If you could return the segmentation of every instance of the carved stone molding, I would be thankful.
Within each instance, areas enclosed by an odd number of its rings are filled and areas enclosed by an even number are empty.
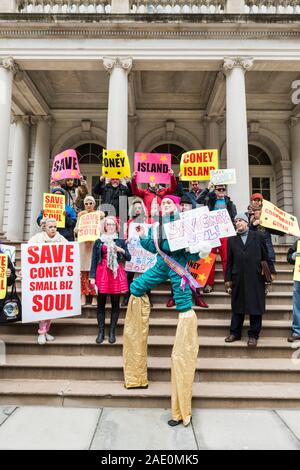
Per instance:
[[[103,57],[103,64],[106,71],[110,74],[114,68],[114,67],[118,67],[121,68],[129,74],[131,70],[132,66],[132,58],[130,57]]]
[[[300,122],[300,115],[299,117],[293,116],[291,116],[288,120],[288,124],[290,128],[292,128],[299,124]]]
[[[54,120],[52,116],[48,115],[45,115],[41,116],[32,116],[31,119],[31,123],[32,125],[36,125],[40,122],[46,122],[50,125]]]
[[[21,122],[27,125],[30,125],[31,123],[32,116],[30,115],[12,115],[11,120],[11,124],[15,124],[19,122]]]
[[[0,67],[1,67],[11,72],[15,75],[19,70],[19,68],[13,57],[0,57]]]
[[[235,68],[237,67],[241,68],[244,72],[248,71],[252,68],[254,63],[254,59],[251,57],[226,57],[224,58],[223,69],[224,73],[226,74],[230,72]]]

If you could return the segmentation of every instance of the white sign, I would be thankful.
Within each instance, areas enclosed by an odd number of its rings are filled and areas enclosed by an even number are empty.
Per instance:
[[[0,244],[0,252],[4,253],[2,254],[7,254],[13,264],[15,264],[16,252],[16,248],[17,247],[4,244]]]
[[[146,271],[155,265],[157,257],[156,254],[151,253],[143,248],[141,245],[139,236],[135,228],[140,225],[145,228],[145,235],[148,235],[149,228],[151,227],[151,224],[146,224],[132,223],[129,225],[128,244],[128,249],[131,255],[131,260],[125,263],[125,270],[129,272],[135,272],[142,273]]]
[[[229,184],[236,184],[236,173],[235,169],[221,169],[217,170],[211,170],[210,173],[210,178],[211,182],[215,185],[222,184],[228,185]]]
[[[220,238],[228,237],[236,235],[236,232],[233,225],[227,210],[226,209],[211,211],[205,206],[180,214],[180,219],[176,220],[176,221],[165,224],[164,228],[167,236],[171,251],[175,251],[179,249],[188,248],[191,253],[195,253],[201,249],[201,244],[207,246],[208,243],[212,248],[220,246]]]
[[[21,244],[22,273],[22,322],[25,323],[59,318],[72,317],[81,314],[80,287],[80,274],[79,243],[51,244],[42,243],[40,244]]]

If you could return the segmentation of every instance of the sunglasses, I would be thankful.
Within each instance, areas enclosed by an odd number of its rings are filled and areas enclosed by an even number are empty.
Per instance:
[[[92,205],[95,203],[91,202],[87,202],[83,204],[87,205]]]
[[[216,191],[224,192],[227,190],[224,188],[216,188],[215,187]]]

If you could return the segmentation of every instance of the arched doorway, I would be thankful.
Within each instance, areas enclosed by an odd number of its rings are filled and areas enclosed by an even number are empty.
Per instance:
[[[102,154],[103,150],[103,146],[97,143],[93,142],[88,142],[75,147],[78,157],[79,164],[81,173],[87,181],[88,187],[91,194],[94,187],[98,181],[101,174]],[[99,205],[99,196],[94,196]]]
[[[180,170],[180,167],[181,155],[186,152],[186,149],[176,144],[169,142],[167,143],[161,144],[152,149],[151,152],[156,153],[168,153],[172,155],[172,168],[176,177],[176,178],[178,182],[178,174]],[[187,181],[184,181],[182,183],[184,188],[188,190],[189,184]]]
[[[269,156],[265,150],[258,146],[250,144],[248,147],[249,163],[250,186],[250,190],[251,194],[258,192],[263,194],[264,198],[276,204],[276,198],[275,177],[272,162]]]

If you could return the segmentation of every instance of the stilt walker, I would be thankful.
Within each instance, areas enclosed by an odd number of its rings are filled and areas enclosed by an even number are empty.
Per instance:
[[[138,228],[143,248],[153,253],[157,253],[157,260],[156,264],[133,282],[130,289],[131,294],[125,319],[124,334],[124,348],[123,352],[125,385],[126,388],[148,388],[147,365],[147,345],[149,325],[150,305],[148,297],[145,292],[157,285],[170,279],[174,294],[174,298],[179,315],[176,335],[171,357],[172,405],[172,419],[167,423],[172,427],[182,422],[186,427],[190,422],[192,414],[192,386],[194,378],[199,347],[197,329],[197,317],[192,307],[192,293],[191,288],[195,291],[200,287],[186,268],[188,261],[206,257],[210,250],[209,246],[205,253],[190,254],[186,248],[171,252],[163,227],[164,223],[174,220],[179,217],[177,206],[180,199],[175,196],[165,196],[162,200],[161,206],[162,210],[162,224],[154,224],[147,237],[142,226]]]

